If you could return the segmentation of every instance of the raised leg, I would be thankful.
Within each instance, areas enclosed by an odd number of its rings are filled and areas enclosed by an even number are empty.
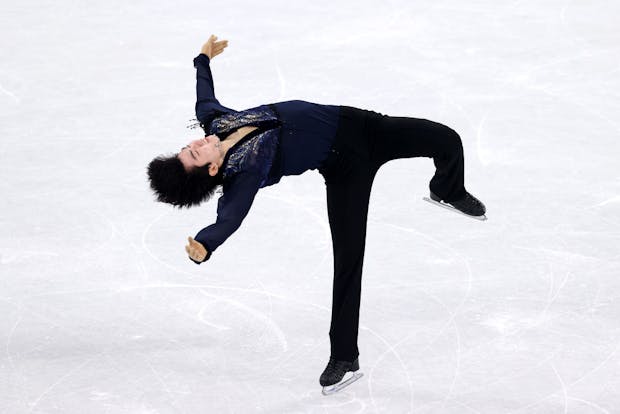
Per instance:
[[[442,124],[425,119],[405,117],[394,117],[386,115],[378,114],[371,118],[369,126],[373,135],[373,152],[372,157],[375,163],[381,165],[391,160],[403,158],[418,157],[426,157],[433,158],[436,171],[429,184],[430,190],[444,200],[450,201],[461,199],[465,195],[464,178],[464,160],[462,143],[459,134],[452,129]]]

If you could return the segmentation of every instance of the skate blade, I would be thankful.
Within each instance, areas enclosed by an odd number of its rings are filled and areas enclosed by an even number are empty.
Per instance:
[[[440,202],[435,201],[428,197],[423,197],[423,200],[427,201],[431,203],[447,209],[452,211],[477,220],[483,221],[487,220],[487,219],[486,215],[476,216],[472,216],[464,213],[450,205],[446,203]]]
[[[356,371],[358,372],[351,372],[346,374],[342,381],[334,385],[328,386],[323,387],[322,394],[325,395],[330,395],[335,393],[350,385],[357,380],[363,376],[362,372]],[[346,375],[352,374],[347,379]]]

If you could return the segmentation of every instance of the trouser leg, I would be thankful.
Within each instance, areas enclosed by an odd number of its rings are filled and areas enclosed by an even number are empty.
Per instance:
[[[329,333],[331,345],[331,355],[337,359],[352,361],[359,356],[359,350],[357,344],[358,334],[362,271],[364,254],[369,199],[373,180],[376,171],[366,165],[354,167],[347,175],[326,177],[327,206],[333,246],[334,270],[331,324]]]
[[[464,160],[462,143],[459,134],[452,129],[439,123],[424,119],[405,117],[395,117],[378,114],[370,118],[369,126],[373,132],[374,144],[373,159],[380,165],[388,161],[401,158],[420,157],[426,157],[433,158],[436,171],[429,184],[430,190],[445,201],[453,201],[461,198],[465,195],[464,178]]]
[[[423,119],[386,116],[375,112],[346,107],[340,120],[341,125],[334,147],[340,151],[338,155],[330,154],[330,160],[320,171],[325,178],[327,193],[327,206],[333,246],[334,266],[332,309],[330,329],[331,355],[337,359],[352,361],[360,354],[357,346],[362,275],[369,200],[373,181],[378,168],[387,161],[399,158],[422,157],[433,158],[436,168],[436,172],[430,183],[430,189],[444,200],[451,201],[460,198],[464,193],[464,169],[463,150],[460,138],[456,132],[444,125]]]

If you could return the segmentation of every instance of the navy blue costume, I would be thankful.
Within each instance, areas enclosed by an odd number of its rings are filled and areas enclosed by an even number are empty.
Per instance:
[[[357,345],[362,272],[369,200],[373,180],[379,168],[388,161],[401,158],[426,157],[433,159],[436,171],[429,184],[430,190],[447,202],[459,199],[465,195],[463,149],[459,135],[449,127],[426,119],[388,116],[372,111],[346,106],[322,105],[297,100],[265,105],[243,111],[235,111],[221,105],[215,97],[208,56],[201,54],[193,60],[197,71],[197,92],[196,115],[206,133],[215,133],[222,139],[241,126],[258,126],[228,150],[223,163],[224,172],[223,195],[219,198],[216,223],[201,230],[195,238],[208,249],[208,256],[236,230],[246,216],[259,188],[277,183],[282,176],[300,174],[310,169],[318,169],[325,179],[328,215],[332,239],[334,270],[331,323],[330,328],[331,356],[339,360],[352,361],[360,354]]]
[[[222,106],[215,96],[213,80],[209,65],[209,58],[203,53],[194,58],[194,65],[197,70],[196,96],[196,116],[206,132],[224,139],[227,134],[243,126],[256,126],[260,129],[250,133],[228,150],[224,162],[224,175],[223,194],[218,201],[217,222],[199,231],[194,239],[205,246],[210,256],[239,226],[248,213],[259,188],[275,184],[284,176],[301,174],[308,170],[317,169],[327,157],[337,131],[340,110],[340,106],[319,104],[298,100],[286,101],[239,111]]]

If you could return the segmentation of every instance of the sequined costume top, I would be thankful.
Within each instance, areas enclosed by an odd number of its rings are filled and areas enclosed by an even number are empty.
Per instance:
[[[235,130],[244,126],[254,126],[259,127],[245,136],[228,150],[224,162],[224,179],[222,196],[218,199],[217,218],[215,223],[202,229],[195,237],[208,251],[207,260],[220,245],[238,229],[248,212],[259,189],[277,183],[284,176],[301,174],[308,170],[317,169],[328,154],[336,134],[341,106],[333,105],[324,105],[298,100],[280,102],[238,111],[222,106],[215,96],[209,58],[201,53],[194,60],[194,65],[197,70],[196,103],[196,116],[206,134],[215,134],[222,139]]]
[[[254,173],[262,178],[259,187],[271,185],[279,181],[281,177],[268,174],[277,155],[279,140],[279,127],[281,123],[274,109],[268,106],[259,107],[239,112],[225,114],[216,118],[212,121],[208,130],[209,134],[215,134],[219,137],[225,137],[240,127],[247,126],[255,126],[259,128],[246,135],[227,152],[224,161],[223,179],[227,181],[237,174],[245,171]]]

